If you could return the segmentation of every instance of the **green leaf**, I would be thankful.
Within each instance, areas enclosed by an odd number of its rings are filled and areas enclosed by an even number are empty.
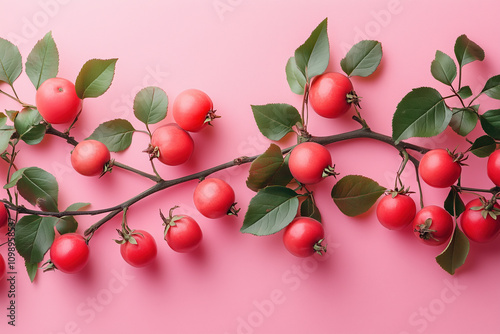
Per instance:
[[[469,151],[478,157],[483,158],[487,157],[496,150],[496,143],[495,141],[492,137],[485,135],[476,139],[469,149]]]
[[[457,74],[457,69],[455,63],[451,57],[444,53],[438,50],[435,55],[435,59],[431,62],[431,73],[435,79],[447,85],[451,86]]]
[[[496,75],[488,79],[481,93],[483,93],[492,98],[496,99],[500,99],[500,75]]]
[[[366,212],[374,205],[377,200],[386,190],[386,189],[373,180],[364,176],[358,175],[347,175],[338,181],[332,189],[331,196],[341,212],[348,216],[353,217]]]
[[[33,109],[24,109],[17,115],[14,121],[14,126],[21,139],[29,145],[35,145],[41,142],[45,136],[46,130],[46,126],[42,123],[43,119],[37,110]]]
[[[261,236],[273,234],[285,228],[296,216],[299,205],[298,194],[294,191],[288,188],[280,186],[272,186],[260,190],[251,200],[240,231],[244,233],[248,233]]]
[[[59,218],[55,226],[57,230],[61,235],[64,234],[69,233],[76,232],[78,225],[78,223],[74,217],[75,216],[66,216]],[[71,205],[64,211],[68,212],[73,211],[78,211],[90,205],[90,203],[76,203]]]
[[[438,91],[429,87],[420,87],[413,90],[409,93],[400,101],[394,114],[392,122],[393,132],[393,139],[397,144],[402,140],[414,137],[430,137],[438,135],[445,130],[451,120],[452,114],[451,110],[446,105],[442,97]]]
[[[468,86],[462,86],[458,92],[457,92],[459,96],[463,99],[466,99],[472,96],[473,93],[472,92],[471,88]]]
[[[127,120],[123,119],[116,119],[109,121],[105,122],[99,125],[94,131],[87,139],[93,139],[99,141],[103,143],[107,146],[109,150],[113,152],[117,152],[122,151],[126,149],[131,145],[133,133],[135,132],[135,130],[131,123]]]
[[[31,282],[33,282],[35,278],[38,271],[38,263],[32,263],[28,261],[25,260],[25,266],[29,277]]]
[[[36,89],[46,80],[57,76],[59,65],[59,53],[51,32],[48,32],[44,37],[44,38],[38,41],[28,56],[26,63],[26,73]]]
[[[275,144],[271,144],[269,148],[255,160],[251,164],[248,177],[246,183],[249,189],[256,191],[271,185],[277,185],[286,186],[293,178],[289,170],[288,166],[283,157],[280,147]]]
[[[45,254],[52,244],[55,236],[54,226],[57,219],[53,217],[42,217],[34,215],[29,215],[21,218],[16,225],[15,242],[17,251],[26,261],[34,264],[42,261]]]
[[[304,95],[305,88],[307,81],[303,73],[299,69],[297,65],[294,57],[290,57],[286,65],[286,71],[287,81],[292,92],[300,95]]]
[[[340,62],[342,70],[349,76],[355,76],[366,77],[372,74],[376,70],[380,63],[382,58],[382,46],[380,42],[372,40],[363,40],[354,45]]]
[[[481,61],[484,60],[485,55],[483,49],[475,43],[469,39],[466,35],[462,35],[457,38],[454,49],[455,55],[458,62],[461,67],[473,61],[477,60]]]
[[[18,170],[14,173],[11,178],[12,181],[4,187],[10,187],[13,182],[17,187],[19,194],[31,204],[37,206],[43,211],[58,212],[58,185],[57,181],[53,175],[38,167],[29,167]]]
[[[150,124],[154,124],[159,122],[165,118],[167,114],[168,102],[168,98],[166,93],[160,87],[147,87],[138,92],[134,100],[133,108],[136,118],[147,125]]]
[[[327,19],[324,19],[314,30],[304,44],[303,44],[296,49],[294,54],[297,67],[306,79],[310,79],[317,75],[322,74],[326,69],[328,65],[330,56],[330,49],[327,31]]]
[[[83,66],[78,75],[75,83],[75,87],[77,94],[80,99],[98,97],[105,93],[109,88],[113,80],[117,59],[109,59],[105,60],[99,59],[93,59],[86,62]]]
[[[475,127],[478,121],[478,117],[476,112],[468,108],[460,108],[458,109],[453,109],[453,114],[449,124],[452,129],[458,134],[462,136],[468,135]]]
[[[293,131],[293,127],[298,124],[302,124],[301,116],[296,108],[288,104],[268,104],[264,105],[253,105],[251,106],[255,120],[260,131],[266,137],[271,140],[280,140],[287,134]]]
[[[0,154],[3,154],[7,149],[9,145],[10,140],[12,136],[15,132],[15,130],[12,126],[6,125],[7,120],[7,116],[5,114],[1,113],[0,114]]]
[[[11,86],[13,85],[14,81],[18,78],[22,71],[22,57],[17,46],[6,40],[0,37],[0,81],[6,82]]]
[[[492,110],[488,110],[483,114],[479,116],[481,125],[486,134],[487,134],[495,139],[500,139],[500,109],[496,109]]]
[[[454,217],[459,217],[465,210],[465,205],[459,194],[456,189],[452,187],[444,203],[444,207],[448,213]]]
[[[315,203],[314,199],[313,199],[312,195],[306,198],[302,203],[300,207],[300,215],[304,217],[309,217],[314,219],[322,223],[322,219],[321,214]]]
[[[470,247],[469,241],[463,232],[459,229],[457,224],[456,224],[454,232],[445,250],[439,255],[436,258],[437,263],[446,271],[450,274],[453,275],[458,268],[464,264],[468,255]]]

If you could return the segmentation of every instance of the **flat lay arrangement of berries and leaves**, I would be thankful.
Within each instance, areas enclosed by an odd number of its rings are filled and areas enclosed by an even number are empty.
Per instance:
[[[465,35],[458,36],[454,46],[454,58],[438,50],[429,68],[438,85],[449,86],[450,96],[442,96],[436,88],[419,86],[404,96],[395,108],[391,136],[373,131],[361,114],[362,92],[355,91],[351,78],[368,77],[376,71],[382,59],[382,44],[373,40],[363,40],[355,44],[340,62],[338,72],[326,72],[331,60],[326,18],[284,63],[286,79],[292,92],[303,97],[299,106],[282,103],[249,106],[259,130],[270,141],[268,149],[256,156],[236,157],[226,163],[175,179],[165,179],[154,166],[158,164],[181,167],[191,158],[196,143],[190,134],[224,121],[208,94],[195,88],[182,91],[170,105],[166,92],[157,86],[144,87],[135,96],[132,113],[145,126],[137,130],[127,119],[111,119],[101,124],[84,139],[76,140],[71,131],[78,120],[85,116],[85,100],[97,98],[106,92],[113,81],[117,59],[92,59],[84,64],[74,82],[59,74],[59,53],[51,31],[36,43],[24,62],[18,48],[8,40],[0,38],[0,97],[17,101],[20,108],[0,113],[0,155],[8,167],[4,189],[6,196],[0,204],[0,224],[15,232],[15,237],[6,243],[24,258],[28,275],[32,281],[40,272],[54,270],[66,273],[77,273],[88,263],[92,242],[100,227],[119,214],[122,218],[115,241],[124,261],[135,267],[147,266],[156,258],[158,250],[152,231],[130,228],[126,213],[131,206],[138,207],[144,198],[187,181],[199,180],[193,191],[193,204],[202,216],[209,220],[231,215],[241,226],[240,232],[261,236],[281,233],[284,247],[297,257],[320,256],[329,249],[324,234],[332,222],[322,216],[311,188],[318,186],[325,177],[336,178],[331,192],[332,203],[347,217],[359,216],[370,210],[384,228],[407,231],[427,246],[443,246],[436,262],[451,275],[466,261],[471,244],[490,242],[499,234],[500,151],[496,148],[500,135],[500,109],[481,112],[476,100],[481,95],[500,100],[500,75],[490,77],[478,93],[462,82],[462,71],[468,63],[484,60],[485,51]],[[38,145],[46,136],[55,136],[72,146],[70,161],[75,171],[86,177],[103,178],[118,168],[151,180],[153,185],[127,200],[112,207],[88,210],[89,203],[76,203],[62,210],[58,204],[58,180],[50,173],[36,166],[20,166],[15,162],[25,145]],[[390,189],[363,175],[340,175],[334,168],[343,161],[333,161],[328,145],[359,138],[373,140],[393,147],[402,160]],[[195,219],[182,213],[182,207],[173,206],[169,211],[158,210],[158,223],[164,226],[163,239],[172,250],[183,253],[194,251],[203,241],[202,229]],[[247,185],[255,194],[244,211],[237,207],[238,190],[217,176],[218,171],[250,163]],[[316,136],[308,131],[309,112],[313,112],[331,122],[343,117],[351,118],[360,126],[356,129],[327,136]],[[148,159],[152,169],[144,171],[114,159],[114,153],[129,149],[136,131],[149,136],[149,146],[137,154],[137,159]],[[432,149],[409,143],[409,138],[437,136],[450,127],[469,148],[462,152],[446,147]],[[487,172],[492,188],[482,189],[461,183],[462,168],[467,168],[467,159],[487,159]],[[421,181],[435,188],[448,188],[449,193],[444,203],[425,205],[422,192]],[[30,103],[16,92],[15,84],[23,70],[37,90]],[[402,183],[402,172],[410,165],[415,170],[417,190]],[[80,232],[77,220],[82,214],[99,217],[94,224]],[[296,145],[282,149],[278,143],[286,136],[296,136]],[[475,127],[481,127],[482,135],[476,138],[467,137]],[[167,116],[167,111],[173,115],[174,122],[157,126]],[[0,256],[0,277],[6,274],[4,258]],[[462,198],[466,192],[475,198],[466,204]],[[0,247],[0,255],[5,254],[6,247]]]

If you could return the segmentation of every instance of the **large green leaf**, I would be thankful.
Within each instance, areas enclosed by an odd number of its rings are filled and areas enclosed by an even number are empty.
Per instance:
[[[495,109],[493,110],[489,110],[479,116],[481,125],[486,134],[487,134],[495,139],[500,140],[500,109]]]
[[[131,123],[127,120],[123,119],[116,119],[109,121],[105,122],[99,125],[94,131],[87,139],[93,139],[99,141],[103,143],[107,146],[109,150],[113,152],[117,152],[122,151],[126,149],[131,145],[133,133],[135,132],[135,130]]]
[[[328,65],[330,56],[330,49],[327,31],[327,19],[324,19],[315,29],[305,43],[297,48],[294,55],[296,64],[301,73],[309,80],[315,76],[323,73],[326,69]]]
[[[332,198],[342,213],[352,217],[359,215],[366,212],[374,205],[377,200],[386,190],[386,189],[373,180],[364,176],[358,175],[347,175],[338,181],[334,186],[331,193]]]
[[[445,250],[439,255],[436,258],[437,263],[446,271],[450,274],[453,275],[458,268],[464,264],[468,255],[470,247],[469,241],[463,232],[459,229],[457,224],[456,224],[454,232]]]
[[[255,160],[251,164],[248,177],[246,183],[250,190],[257,191],[270,185],[277,185],[286,186],[293,178],[289,170],[288,166],[283,157],[280,147],[275,144],[271,144],[269,148]]]
[[[435,79],[447,85],[451,86],[457,74],[457,69],[455,63],[451,57],[444,53],[438,50],[435,55],[435,59],[431,62],[431,73]]]
[[[26,73],[36,89],[46,80],[57,76],[59,65],[59,54],[55,43],[52,37],[52,33],[48,32],[43,38],[37,42],[27,58],[26,65]]]
[[[453,114],[449,124],[452,129],[458,134],[462,136],[468,135],[475,127],[478,121],[478,117],[477,113],[469,108],[461,108],[459,109],[453,109]]]
[[[33,282],[35,278],[38,271],[38,263],[32,263],[26,260],[25,261],[25,266],[29,277],[31,282]]]
[[[4,188],[9,188],[15,185],[20,195],[31,204],[37,206],[43,211],[56,212],[58,211],[58,184],[56,179],[53,175],[38,167],[28,167],[17,170],[12,176],[10,183],[4,186]]]
[[[7,83],[12,86],[15,80],[18,78],[22,71],[22,57],[17,46],[6,40],[0,37],[0,80]]]
[[[167,114],[168,102],[167,94],[161,88],[150,86],[152,87],[147,87],[138,92],[134,100],[133,108],[136,118],[147,125],[150,124],[154,124],[159,122],[165,118]]]
[[[469,151],[478,157],[483,158],[487,157],[496,150],[496,144],[495,139],[487,135],[485,135],[478,138],[474,141],[469,149]]]
[[[481,93],[483,93],[492,98],[496,99],[500,99],[500,75],[496,75],[488,79]]]
[[[301,117],[298,111],[295,107],[288,104],[268,104],[264,105],[253,105],[251,106],[256,123],[261,133],[269,139],[274,140],[280,140],[287,134],[293,131],[293,127],[302,122]]]
[[[454,49],[455,55],[458,62],[461,67],[473,61],[479,60],[480,61],[484,60],[485,55],[483,49],[478,45],[472,41],[465,35],[462,35],[457,38]]]
[[[14,124],[16,130],[19,135],[20,139],[30,145],[35,145],[41,142],[45,136],[46,130],[46,126],[42,123],[43,119],[37,110],[28,108],[23,110],[17,115],[15,119]]]
[[[402,140],[414,137],[430,137],[438,135],[445,130],[451,120],[452,114],[451,110],[446,105],[442,97],[438,91],[429,87],[421,87],[413,90],[409,93],[400,101],[394,114],[392,122],[393,132],[392,136],[394,141],[398,143]]]
[[[117,59],[92,59],[85,63],[79,73],[75,82],[75,87],[77,94],[80,99],[89,98],[94,98],[102,95],[108,90],[112,82],[114,76]]]
[[[248,233],[261,236],[273,234],[285,228],[296,216],[299,205],[298,194],[294,191],[288,188],[281,186],[272,186],[260,190],[251,200],[246,214],[244,220],[241,232]]]
[[[376,70],[380,63],[382,58],[382,47],[380,42],[372,40],[363,40],[354,45],[340,62],[342,70],[349,76],[357,76],[366,77],[372,74]]]
[[[304,93],[307,80],[302,72],[298,68],[294,57],[290,57],[286,65],[286,71],[287,81],[292,92],[297,93],[295,94],[303,95]]]
[[[38,263],[42,261],[45,253],[46,253],[52,244],[55,236],[54,226],[58,218],[50,217],[42,217],[34,215],[29,215],[21,218],[16,225],[15,242],[17,251],[27,262],[34,263]]]

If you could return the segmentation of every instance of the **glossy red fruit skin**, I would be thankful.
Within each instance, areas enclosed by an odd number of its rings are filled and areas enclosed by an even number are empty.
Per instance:
[[[213,219],[220,218],[227,215],[235,201],[235,194],[233,189],[229,184],[222,180],[217,178],[206,178],[197,185],[193,195],[193,201],[198,211],[205,217]]]
[[[486,243],[495,239],[498,235],[500,231],[500,218],[495,219],[488,214],[485,219],[482,215],[481,210],[473,210],[474,207],[481,207],[482,203],[480,199],[475,199],[467,203],[466,207],[460,218],[462,230],[469,239],[475,242],[482,243]],[[499,205],[495,203],[495,208],[500,209]]]
[[[449,213],[441,207],[433,205],[429,205],[417,212],[412,223],[414,234],[423,243],[428,245],[437,246],[447,242],[453,233],[454,225],[453,219]],[[430,227],[431,230],[436,230],[432,233],[434,238],[430,238],[426,239],[421,237],[421,234],[417,231],[419,230],[418,225],[424,224],[427,219],[432,218],[432,223]]]
[[[312,82],[309,92],[309,101],[314,111],[319,115],[326,118],[336,118],[341,116],[347,112],[350,109],[351,105],[348,101],[347,95],[353,91],[353,87],[349,78],[341,73],[333,72],[329,72],[318,76]]]
[[[323,178],[323,172],[327,167],[332,165],[332,159],[329,151],[323,146],[314,142],[305,142],[298,145],[291,151],[289,159],[289,168],[292,175],[297,181],[303,184],[312,184],[320,182]]]
[[[457,162],[454,159],[446,149],[433,149],[425,154],[422,158],[419,165],[419,173],[424,182],[433,187],[438,188],[447,188],[454,184],[458,179],[461,173],[461,165]]]
[[[324,238],[324,229],[322,224],[313,218],[305,217],[297,217],[284,229],[283,236],[283,241],[286,249],[292,254],[298,257],[308,257],[312,255],[316,252],[314,246]]]
[[[206,120],[210,112],[213,112],[213,103],[209,96],[203,91],[196,89],[189,89],[180,93],[176,98],[172,106],[172,113],[175,121],[183,130],[191,132],[197,132],[208,126]]]
[[[51,78],[44,81],[39,87],[35,97],[37,109],[42,116],[48,123],[55,124],[61,124],[70,122],[74,120],[82,108],[82,100],[77,96],[74,84],[68,80],[63,78]]]
[[[109,162],[111,157],[110,152],[106,145],[98,141],[89,139],[81,142],[75,147],[71,155],[71,162],[74,169],[80,174],[86,176],[96,176],[103,173],[105,164]]]
[[[158,147],[159,153],[158,160],[166,165],[175,166],[185,163],[189,160],[194,150],[194,142],[189,133],[184,130],[174,123],[170,123],[157,128],[152,135],[151,145],[154,147]]]
[[[0,280],[2,280],[6,275],[6,264],[4,259],[2,255],[0,253]]]
[[[8,217],[8,213],[7,209],[3,203],[0,203],[0,228],[6,225],[7,225],[9,216]]]
[[[152,263],[155,259],[157,255],[157,246],[154,238],[151,234],[146,231],[142,230],[135,230],[132,236],[136,240],[137,244],[133,244],[129,242],[126,242],[120,245],[120,252],[123,258],[126,262],[132,266],[139,268],[144,267]]]
[[[83,269],[87,264],[89,257],[89,248],[85,241],[84,237],[76,233],[67,233],[55,239],[50,249],[50,256],[51,260],[57,269],[65,273],[76,273]]]
[[[166,242],[171,248],[173,250],[180,253],[188,253],[193,251],[198,248],[203,238],[202,230],[196,221],[190,216],[183,215],[180,219],[175,221],[175,226],[170,226],[165,237]]]
[[[410,224],[415,216],[416,212],[416,206],[414,200],[407,195],[397,194],[394,198],[390,193],[381,199],[377,205],[376,214],[379,221],[385,228],[392,230],[401,230]]]
[[[489,178],[496,186],[500,187],[500,150],[496,150],[488,157],[487,166],[487,174]]]

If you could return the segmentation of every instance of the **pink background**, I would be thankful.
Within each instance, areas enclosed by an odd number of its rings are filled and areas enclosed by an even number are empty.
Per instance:
[[[234,187],[242,215],[213,221],[205,219],[193,208],[192,195],[194,181],[153,196],[132,207],[128,216],[130,227],[146,229],[155,235],[159,250],[155,264],[145,269],[134,269],[124,262],[114,241],[121,217],[116,217],[97,232],[91,242],[91,259],[85,270],[72,276],[59,272],[42,274],[32,285],[25,272],[22,258],[17,258],[16,328],[7,325],[7,281],[0,282],[0,333],[97,333],[142,330],[147,333],[166,332],[175,334],[300,333],[322,332],[341,334],[376,333],[408,334],[419,333],[498,333],[500,242],[486,245],[472,244],[468,262],[452,277],[441,269],[433,258],[444,249],[425,246],[413,237],[410,229],[395,233],[384,228],[377,222],[374,210],[356,219],[341,215],[329,196],[334,181],[332,177],[314,188],[323,215],[329,248],[326,258],[296,259],[283,248],[280,233],[264,238],[239,233],[246,207],[254,193],[245,187],[248,165],[216,173]],[[198,88],[210,94],[221,117],[214,126],[192,136],[196,144],[194,159],[182,167],[156,166],[166,179],[198,171],[242,156],[262,153],[270,143],[258,132],[249,105],[282,102],[300,107],[300,97],[289,91],[284,72],[286,61],[322,19],[329,17],[328,31],[331,45],[330,70],[340,70],[339,62],[349,46],[360,38],[380,40],[385,55],[376,76],[352,79],[356,90],[362,98],[362,114],[374,130],[390,135],[392,115],[400,99],[414,87],[430,85],[448,95],[447,89],[431,77],[429,67],[437,48],[453,57],[455,38],[464,33],[486,51],[485,62],[466,65],[463,79],[478,93],[487,78],[500,73],[500,43],[496,36],[498,5],[496,1],[417,1],[413,0],[341,1],[300,0],[108,1],[39,0],[11,2],[0,5],[0,36],[18,44],[24,60],[37,40],[51,30],[61,56],[59,75],[74,81],[82,65],[91,58],[119,58],[112,88],[100,98],[86,100],[84,112],[73,134],[78,141],[87,137],[99,123],[116,118],[128,118],[139,130],[142,124],[133,118],[131,102],[136,93],[145,86],[156,85],[166,90],[171,102],[183,89]],[[149,187],[152,182],[118,169],[101,179],[82,177],[73,171],[69,162],[70,146],[51,136],[35,147],[21,146],[19,166],[38,165],[56,176],[60,184],[60,208],[75,202],[92,202],[92,209],[114,206]],[[362,140],[329,146],[335,163],[341,175],[359,173],[375,179],[386,187],[391,187],[400,162],[397,151],[381,143]],[[193,254],[177,254],[162,239],[162,226],[157,209],[167,210],[174,205],[181,205],[182,211],[198,220],[204,232],[203,247]],[[112,156],[119,161],[150,172],[146,154],[141,152],[148,144],[147,136],[137,133],[129,150]],[[337,120],[326,120],[310,113],[310,131],[316,135],[339,133],[358,127],[349,115]],[[488,188],[492,185],[485,176],[485,160],[471,157],[463,175],[463,185]],[[438,137],[413,141],[429,147],[464,147],[464,140],[449,130]],[[16,84],[20,97],[34,103],[34,89],[24,73]],[[424,186],[425,204],[442,204],[447,192]],[[414,172],[410,165],[402,179],[416,191]],[[81,232],[99,217],[79,217]],[[498,105],[486,98],[481,98],[482,112]],[[5,97],[0,97],[3,110],[18,107]],[[279,143],[283,148],[294,143],[290,140]],[[469,137],[476,138],[480,132],[476,131]],[[0,252],[6,256],[6,246]]]

